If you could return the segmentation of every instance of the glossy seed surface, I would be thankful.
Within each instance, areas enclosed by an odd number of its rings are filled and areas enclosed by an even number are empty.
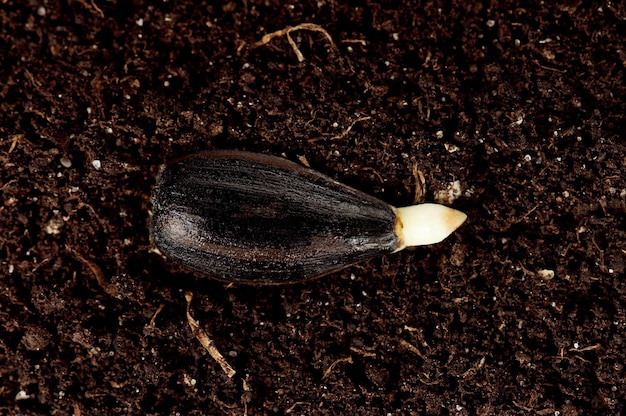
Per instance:
[[[239,151],[213,151],[194,154],[171,163],[160,173],[153,197],[153,216],[151,222],[151,238],[160,251],[179,263],[201,274],[226,281],[265,284],[277,284],[299,281],[323,275],[377,255],[395,251],[401,242],[394,230],[397,221],[394,207],[312,170],[278,157]]]

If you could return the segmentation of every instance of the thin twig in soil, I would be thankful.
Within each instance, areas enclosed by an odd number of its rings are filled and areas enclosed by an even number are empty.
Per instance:
[[[192,332],[201,344],[216,362],[220,365],[222,369],[229,378],[231,378],[235,375],[236,371],[231,367],[217,348],[213,340],[209,338],[208,334],[203,330],[195,319],[191,316],[190,309],[190,305],[194,295],[189,290],[185,294],[187,305],[186,315]]]
[[[258,41],[252,45],[252,49],[268,44],[273,38],[277,37],[286,36],[289,43],[296,55],[299,62],[304,62],[304,57],[303,55],[290,35],[291,32],[299,30],[307,30],[321,32],[327,39],[330,43],[332,49],[336,51],[336,47],[331,37],[325,29],[318,25],[310,23],[303,23],[296,26],[289,26],[283,29],[265,35]]]
[[[369,116],[366,116],[358,118],[351,123],[351,125],[340,134],[333,137],[330,139],[333,140],[342,139],[347,136],[355,125],[359,122],[370,120],[372,118]]]
[[[345,358],[344,358],[334,361],[324,373],[322,380],[326,379],[330,374],[335,366],[340,363],[345,362],[347,362],[351,364],[353,363],[352,357],[350,356]]]
[[[82,263],[86,265],[95,277],[97,282],[104,291],[111,296],[117,297],[118,293],[115,287],[109,282],[101,268],[95,263],[85,258],[72,247],[68,246],[67,248],[74,256],[78,260]]]

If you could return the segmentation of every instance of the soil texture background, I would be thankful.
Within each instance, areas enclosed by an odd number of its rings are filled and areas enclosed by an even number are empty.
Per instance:
[[[223,2],[115,0],[31,1],[2,0],[0,14],[0,413],[30,415],[281,415],[559,415],[622,414],[626,408],[626,103],[626,9],[623,2],[314,1],[305,3],[251,0]],[[154,251],[149,239],[150,197],[159,168],[170,159],[205,149],[240,149],[281,156],[315,169],[396,206],[435,199],[468,213],[469,221],[443,243],[383,256],[313,281],[274,287],[231,286],[190,274]],[[236,372],[231,379],[208,354],[189,327],[185,292],[193,293],[189,311]]]

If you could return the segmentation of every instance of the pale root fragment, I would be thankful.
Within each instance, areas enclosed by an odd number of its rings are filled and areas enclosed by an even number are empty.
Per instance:
[[[442,241],[464,223],[467,218],[466,214],[457,210],[439,204],[429,203],[425,203],[406,207],[396,208],[396,220],[395,233],[401,241],[396,251],[402,250],[404,247],[434,244]]]

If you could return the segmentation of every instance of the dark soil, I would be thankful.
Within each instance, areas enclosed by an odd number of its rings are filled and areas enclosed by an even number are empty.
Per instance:
[[[91,0],[22,2],[2,0],[0,12],[0,413],[32,415],[152,414],[507,415],[563,415],[618,414],[626,410],[626,89],[626,10],[623,2],[487,2],[477,3],[421,2],[417,4],[321,1],[304,4],[249,0],[213,6],[193,1],[145,2]],[[412,203],[424,173],[427,200],[438,199],[456,180],[461,194],[449,204],[468,213],[469,221],[443,243],[385,256],[310,282],[272,287],[230,286],[187,273],[154,251],[149,240],[150,194],[161,164],[195,150],[233,148],[285,156],[398,206]],[[194,293],[190,311],[237,372],[230,380],[194,336],[186,319],[186,290]],[[263,35],[309,21],[328,31],[300,30],[290,32],[304,59],[300,62],[285,35],[254,47]]]

